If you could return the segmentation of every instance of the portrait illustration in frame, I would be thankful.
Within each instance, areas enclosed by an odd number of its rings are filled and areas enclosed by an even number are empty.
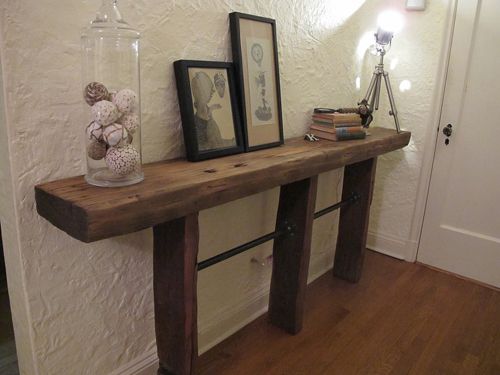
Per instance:
[[[179,60],[174,63],[180,109],[185,143],[188,160],[193,161],[203,160],[242,152],[244,148],[241,129],[241,124],[237,101],[237,95],[234,83],[233,65],[231,63],[187,60]]]

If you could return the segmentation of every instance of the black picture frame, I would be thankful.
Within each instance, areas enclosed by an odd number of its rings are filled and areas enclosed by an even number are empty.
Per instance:
[[[239,108],[235,80],[234,67],[233,63],[195,60],[179,60],[174,62],[174,66],[180,111],[187,158],[190,161],[199,161],[244,152],[244,146]],[[226,134],[232,128],[234,132],[234,145],[230,144],[233,139],[223,139],[220,126],[212,115],[212,106],[207,106],[218,94],[222,99],[225,94],[229,94],[229,101],[225,98],[223,104],[230,103],[230,113],[226,113],[229,109],[219,104],[214,113],[220,113],[224,111],[224,119],[223,123]],[[208,118],[203,119],[197,115],[198,111],[195,103],[192,85],[195,81],[190,79],[190,70],[201,72],[194,91],[198,94],[198,100],[205,100],[208,113]],[[205,78],[205,74],[212,81],[211,94],[207,101],[207,96],[210,84]],[[227,77],[222,94],[220,95],[221,82]],[[222,79],[216,80],[217,73],[221,73]],[[207,72],[214,71],[213,78]],[[212,148],[211,145],[219,145]],[[221,71],[226,73],[225,77]],[[213,137],[214,133],[218,137]]]
[[[240,109],[242,120],[245,151],[251,151],[278,146],[284,143],[280,83],[276,25],[276,21],[273,19],[247,14],[236,12],[232,12],[229,16],[233,61],[235,69],[240,101]],[[268,36],[269,41],[272,45],[272,62],[268,62],[268,66],[272,66],[273,71],[270,75],[274,76],[272,80],[266,80],[274,83],[274,94],[272,99],[274,103],[272,106],[275,111],[273,127],[268,129],[272,137],[262,136],[263,127],[254,126],[254,114],[259,111],[253,111],[251,102],[257,95],[248,95],[252,83],[250,81],[251,77],[246,72],[250,70],[244,67],[251,65],[244,60],[250,61],[249,54],[245,52],[244,42],[242,45],[242,38],[249,38],[242,29],[241,22],[245,20],[251,22],[255,22],[255,31],[262,27],[262,32],[267,27],[271,26],[271,32]],[[265,106],[264,93],[261,98]],[[265,34],[269,34],[268,29]],[[245,50],[248,51],[248,45]]]

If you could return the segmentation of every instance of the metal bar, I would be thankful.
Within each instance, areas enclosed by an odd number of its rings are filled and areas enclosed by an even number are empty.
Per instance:
[[[254,240],[239,246],[220,254],[201,262],[197,264],[198,271],[202,270],[241,253],[275,238],[283,234],[286,231],[275,231],[258,238]]]
[[[356,202],[360,197],[357,193],[354,192],[345,200],[337,203],[333,205],[319,211],[314,214],[314,219],[316,219],[322,216],[349,204]]]
[[[281,230],[272,232],[239,246],[203,261],[197,264],[197,270],[200,271],[211,266],[244,252],[252,248],[274,239],[282,235],[289,234],[293,234],[294,230],[294,225],[289,224]],[[314,220],[326,214],[349,204],[356,202],[361,197],[356,193],[352,193],[349,198],[317,212],[314,215]]]

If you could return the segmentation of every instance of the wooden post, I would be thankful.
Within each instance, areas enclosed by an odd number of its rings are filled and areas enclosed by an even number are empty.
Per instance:
[[[340,212],[339,230],[333,271],[334,275],[342,279],[352,282],[358,282],[361,276],[362,267],[364,258],[368,228],[370,207],[372,198],[376,167],[376,158],[372,158],[367,160],[346,166],[344,172],[342,200],[347,199],[353,191],[360,195],[360,199],[353,204],[342,208]]]
[[[294,234],[281,236],[275,240],[273,251],[273,266],[269,307],[269,318],[270,322],[292,334],[298,333],[302,328],[304,301],[308,272],[312,232],[317,186],[317,176],[281,186],[279,204],[276,225],[276,230],[280,230],[287,226],[291,226],[294,230]]]
[[[197,259],[199,235],[198,220],[198,212],[187,216],[154,226],[154,288],[156,337],[159,361],[158,375],[188,375],[194,373],[194,364],[197,357]]]

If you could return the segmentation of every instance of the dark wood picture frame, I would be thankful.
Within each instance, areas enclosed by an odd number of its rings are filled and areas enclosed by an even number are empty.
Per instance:
[[[187,157],[188,161],[199,161],[243,152],[244,150],[241,121],[238,102],[238,93],[236,90],[234,67],[233,63],[192,60],[179,60],[174,62],[174,67],[185,144]],[[229,95],[229,102],[231,107],[228,115],[227,111],[229,110],[218,105],[219,114],[221,109],[226,111],[226,121],[224,123],[226,129],[229,121],[232,121],[232,128],[234,131],[234,145],[229,145],[207,149],[203,149],[199,142],[202,136],[198,132],[201,125],[215,130],[218,135],[219,143],[225,142],[230,143],[233,139],[221,139],[220,125],[212,117],[211,113],[212,109],[208,111],[210,115],[210,119],[201,121],[195,112],[195,101],[193,97],[192,86],[192,82],[190,78],[190,69],[202,71],[225,71],[227,80],[224,84],[224,89],[217,85],[215,78],[212,80],[211,93],[206,105],[216,96],[220,87],[223,94],[218,96]],[[207,95],[206,91],[210,89],[210,82],[204,81],[205,96]]]
[[[240,109],[243,126],[243,133],[245,145],[245,151],[251,151],[278,146],[284,144],[280,81],[277,42],[276,23],[274,19],[236,12],[229,14],[231,36],[232,52],[238,86],[240,103]],[[270,112],[274,111],[272,124],[263,124],[266,126],[254,126],[254,113],[258,113],[252,108],[251,102],[258,94],[250,98],[250,86],[252,85],[251,78],[255,81],[255,77],[251,77],[245,73],[249,68],[249,58],[248,49],[245,38],[252,35],[246,36],[241,24],[242,20],[244,22],[254,22],[257,35],[266,33],[268,37],[266,43],[271,44],[272,50],[271,55],[268,59],[267,66],[271,67],[273,71],[269,74],[273,76],[271,80],[267,79],[267,83],[272,83],[271,98],[272,102],[270,108]],[[263,101],[266,108],[266,101],[263,94],[259,99]],[[264,60],[260,54],[260,61]],[[253,59],[253,45],[252,47],[252,57]],[[262,88],[258,91],[263,93]],[[270,32],[266,28],[271,28]]]

